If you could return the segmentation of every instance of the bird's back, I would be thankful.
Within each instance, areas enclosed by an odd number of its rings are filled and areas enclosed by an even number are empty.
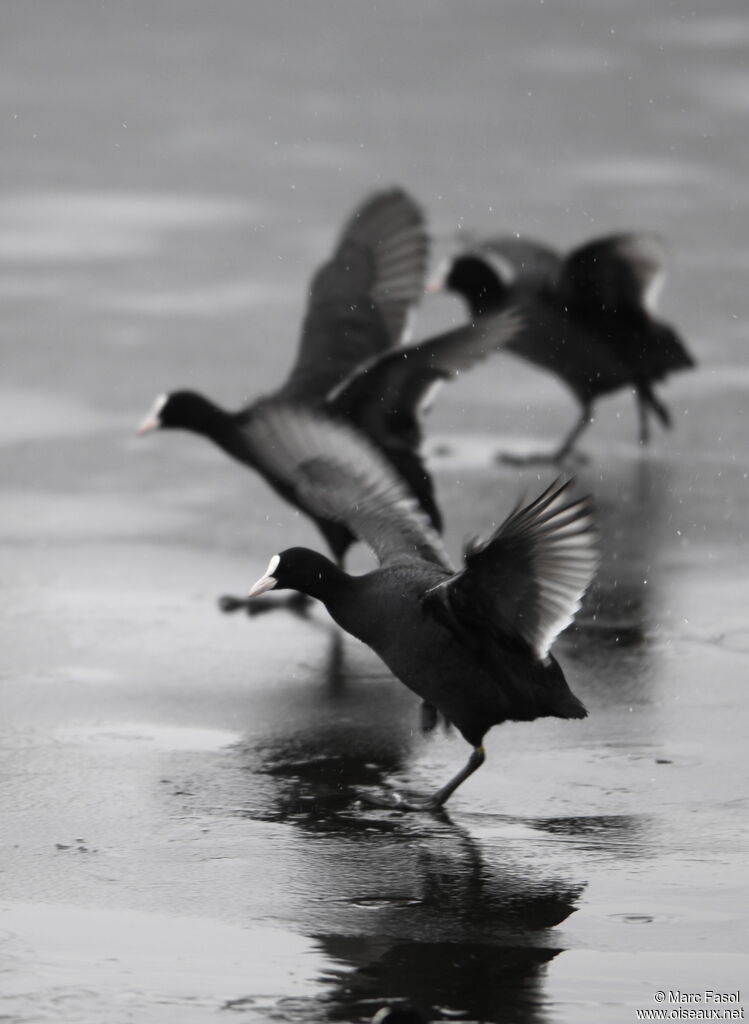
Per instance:
[[[583,402],[599,395],[616,390],[632,377],[632,372],[613,347],[603,344],[599,334],[574,320],[551,298],[544,294],[522,303],[523,326],[518,335],[507,344],[506,349],[534,365],[558,375]]]
[[[548,715],[567,718],[584,717],[586,711],[569,690],[561,669],[553,657],[542,663],[526,649],[500,648],[487,644],[485,659],[481,659],[423,604],[425,592],[450,578],[450,572],[420,559],[406,557],[402,561],[357,578],[354,591],[338,604],[328,604],[329,611],[340,625],[374,650],[397,678],[424,700],[432,704],[474,745],[478,745],[490,727],[507,720],[531,720]]]
[[[602,314],[579,321],[581,328],[586,329],[629,370],[633,381],[643,380],[654,382],[661,380],[671,373],[693,367],[695,364],[678,335],[669,325],[643,314],[624,314],[620,316]]]
[[[625,234],[591,240],[562,258],[543,244],[512,238],[492,241],[456,260],[455,282],[476,314],[516,302],[523,315],[524,326],[505,348],[564,380],[583,403],[627,385],[659,381],[672,372],[692,367],[694,362],[675,330],[655,317],[655,301],[665,275],[665,255],[657,240],[647,235]],[[478,298],[475,293],[481,272],[488,276]]]

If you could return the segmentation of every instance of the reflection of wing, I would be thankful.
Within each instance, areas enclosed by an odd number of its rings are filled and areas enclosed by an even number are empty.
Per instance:
[[[498,314],[487,315],[476,322],[412,346],[388,352],[354,371],[334,394],[328,404],[331,411],[344,414],[384,448],[415,448],[422,439],[418,415],[435,382],[458,376],[481,360],[506,346],[517,336],[523,325],[523,317],[511,309]]]
[[[271,399],[260,403],[253,410],[248,430],[257,463],[294,493],[303,506],[322,518],[342,523],[372,548],[381,563],[385,564],[407,555],[414,555],[449,568],[449,561],[439,538],[415,500],[381,455],[353,428],[319,413]]]
[[[572,251],[563,263],[558,281],[560,299],[573,309],[595,313],[654,313],[657,299],[665,278],[667,257],[662,243],[654,235],[622,234],[591,241]]]
[[[527,506],[516,508],[487,541],[474,543],[466,551],[464,569],[428,593],[426,601],[460,636],[475,630],[486,636],[496,635],[504,641],[530,647],[539,659],[545,659],[556,636],[571,622],[596,569],[597,560],[590,499],[586,498],[568,503],[566,494],[572,482],[561,484],[557,481]]]
[[[329,262],[322,266],[313,279],[297,359],[281,394],[286,399],[320,400],[360,363],[400,342],[410,307],[417,302],[423,292],[427,266],[429,245],[421,210],[408,194],[398,188],[372,195],[355,211],[345,226],[335,252]]]

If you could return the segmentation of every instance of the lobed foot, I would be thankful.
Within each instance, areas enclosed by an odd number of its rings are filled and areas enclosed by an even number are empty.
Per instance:
[[[496,462],[520,467],[543,464],[548,465],[566,462],[573,462],[577,464],[585,464],[589,461],[589,457],[577,451],[566,452],[532,453],[528,455],[517,455],[510,453],[499,452],[495,457]]]
[[[218,605],[223,614],[232,614],[243,610],[249,617],[255,617],[279,609],[284,609],[303,618],[308,617],[311,599],[300,593],[295,593],[285,598],[241,598],[231,595],[223,595],[218,598]]]
[[[435,798],[419,799],[414,800],[405,798],[400,793],[394,793],[398,805],[401,810],[413,812],[430,813],[435,814],[440,813],[444,813],[444,804]]]
[[[413,812],[432,813],[444,812],[443,803],[434,797],[423,799],[415,799],[407,798],[397,791],[386,793],[374,794],[364,793],[359,795],[360,801],[370,807],[382,810],[393,810]]]
[[[247,614],[251,614],[251,606],[249,600],[229,595],[223,595],[218,598],[217,602],[220,610],[225,614],[232,614],[243,609]]]

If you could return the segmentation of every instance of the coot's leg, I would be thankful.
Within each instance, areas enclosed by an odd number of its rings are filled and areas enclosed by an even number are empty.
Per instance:
[[[420,811],[437,811],[441,809],[449,798],[462,783],[467,779],[484,763],[486,756],[483,746],[477,746],[472,752],[467,764],[445,785],[438,790],[432,797],[422,801],[410,801],[397,794],[397,801],[396,806],[405,810]]]
[[[583,432],[593,421],[592,409],[590,404],[584,404],[580,419],[574,426],[555,453],[551,456],[551,461],[559,463],[564,460],[569,454],[580,436]]]
[[[474,748],[464,768],[455,775],[447,784],[442,787],[429,799],[425,801],[423,809],[428,810],[435,810],[441,808],[458,787],[468,778],[484,763],[486,756],[483,745]]]
[[[649,443],[650,437],[648,413],[653,412],[658,417],[665,428],[671,428],[671,416],[664,404],[657,398],[649,384],[641,381],[636,387],[636,398],[638,406],[640,428],[639,433],[639,443],[644,446]]]
[[[650,433],[648,415],[648,407],[645,396],[639,388],[636,392],[636,398],[638,410],[639,430],[639,443],[642,447],[648,445],[650,440]]]
[[[523,466],[538,463],[559,463],[563,461],[570,455],[575,444],[581,434],[593,421],[592,409],[590,404],[586,404],[578,421],[576,421],[572,429],[555,452],[549,453],[536,453],[525,456],[520,455],[502,454],[498,456],[499,461],[515,465]],[[584,462],[584,456],[577,454],[579,460]]]
[[[362,794],[360,798],[366,804],[375,807],[408,811],[431,812],[436,812],[441,810],[448,799],[463,782],[467,779],[484,763],[486,756],[483,746],[479,746],[474,748],[466,765],[447,784],[442,787],[430,798],[410,800],[397,792],[384,796],[378,795]]]
[[[281,598],[241,598],[230,595],[223,595],[218,600],[218,605],[222,612],[230,614],[241,610],[251,617],[261,615],[277,609],[285,609],[304,618],[308,615],[312,599],[306,595],[299,592],[294,592],[287,597]]]

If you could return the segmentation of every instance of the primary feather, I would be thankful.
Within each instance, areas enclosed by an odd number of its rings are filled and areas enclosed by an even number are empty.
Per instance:
[[[553,641],[572,621],[596,569],[598,559],[596,550],[591,499],[587,497],[571,501],[567,500],[571,482],[554,481],[535,501],[524,507],[520,503],[488,540],[470,545],[465,552],[466,569],[449,584],[450,600],[466,602],[467,574],[472,577],[471,588],[479,583],[494,595],[491,614],[498,630],[523,637],[539,659],[546,659]]]
[[[324,399],[358,364],[402,343],[409,310],[423,295],[429,255],[429,239],[422,210],[403,189],[393,188],[372,195],[357,208],[345,224],[333,255],[316,273],[312,282],[297,356],[288,378],[279,393],[287,400]]]
[[[410,491],[379,452],[359,433],[342,422],[317,412],[270,399],[256,407],[252,420],[252,441],[256,462],[294,491],[300,503],[320,517],[344,524],[373,550],[381,563],[386,564],[406,554],[412,554],[444,566],[450,564],[439,537]]]

